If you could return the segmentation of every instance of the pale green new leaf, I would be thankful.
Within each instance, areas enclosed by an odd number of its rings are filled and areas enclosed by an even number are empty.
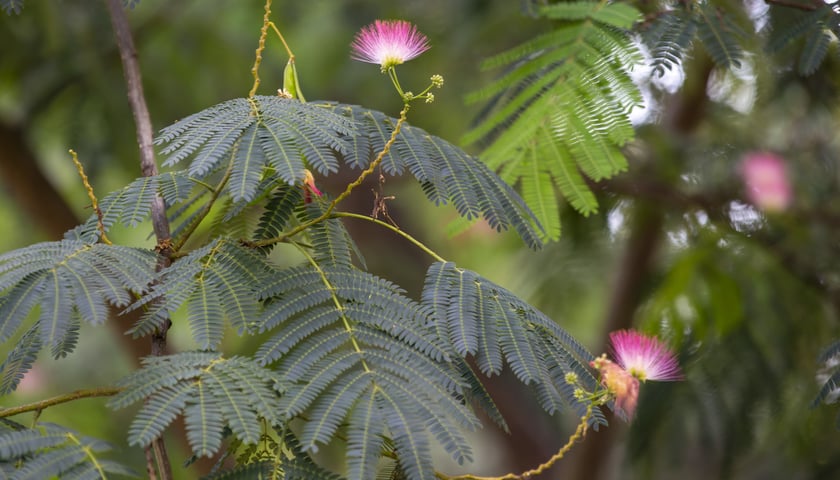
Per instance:
[[[488,145],[482,158],[490,167],[499,170],[506,181],[527,186],[529,205],[544,228],[543,237],[550,239],[559,238],[560,230],[556,197],[547,187],[546,175],[551,177],[560,193],[580,212],[587,214],[597,211],[597,202],[579,171],[594,180],[608,178],[628,168],[620,148],[635,135],[628,116],[631,109],[642,102],[640,93],[629,75],[629,69],[642,59],[627,31],[640,17],[639,12],[628,4],[593,2],[562,2],[540,9],[542,15],[562,20],[554,29],[485,62],[485,68],[506,67],[497,80],[468,97],[469,101],[490,100],[490,104],[477,126],[464,137],[464,142]]]

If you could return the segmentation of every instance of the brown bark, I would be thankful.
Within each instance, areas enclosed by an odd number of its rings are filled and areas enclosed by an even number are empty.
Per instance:
[[[153,144],[153,130],[143,88],[138,56],[126,15],[120,0],[107,0],[107,3],[126,82],[128,100],[134,117],[137,140],[140,152],[141,169],[143,176],[154,176],[158,173]],[[153,228],[157,242],[157,250],[161,253],[157,268],[158,272],[171,264],[170,230],[163,199],[158,193],[152,201],[151,213]],[[147,449],[147,473],[153,478],[156,465],[159,476],[164,480],[172,479],[172,470],[163,438],[158,436]],[[167,330],[171,324],[167,318],[165,326],[152,334],[150,355],[160,356],[165,354]]]

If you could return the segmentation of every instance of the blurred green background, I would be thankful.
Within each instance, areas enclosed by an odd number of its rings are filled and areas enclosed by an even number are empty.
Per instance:
[[[563,238],[537,252],[527,250],[513,234],[498,234],[480,224],[452,238],[443,227],[455,218],[454,208],[429,205],[413,182],[388,179],[389,211],[401,227],[446,257],[516,292],[558,322],[595,353],[603,352],[607,331],[633,326],[662,336],[679,350],[688,380],[678,384],[645,384],[637,420],[629,427],[616,418],[609,429],[591,433],[547,478],[611,479],[684,478],[840,478],[840,433],[835,426],[836,406],[808,407],[821,385],[819,353],[839,336],[837,318],[840,305],[840,176],[838,169],[838,59],[835,51],[817,73],[804,79],[788,68],[795,56],[750,56],[750,70],[737,76],[714,69],[700,48],[684,64],[685,84],[673,94],[652,87],[649,122],[639,126],[639,139],[627,148],[630,172],[593,186],[601,202],[601,213],[585,218],[563,206]],[[139,158],[119,60],[104,4],[83,0],[29,1],[21,15],[0,18],[0,252],[57,238],[92,212],[67,150],[76,149],[100,198],[139,175]],[[399,68],[404,88],[421,90],[433,73],[447,80],[433,104],[412,108],[409,122],[456,143],[477,116],[481,105],[465,106],[462,98],[493,75],[479,70],[480,60],[550,28],[550,24],[522,16],[520,3],[509,0],[275,0],[272,18],[293,48],[305,97],[365,105],[396,116],[401,102],[377,67],[349,60],[349,45],[357,29],[379,17],[412,20],[430,39],[432,50]],[[246,96],[253,82],[250,73],[263,12],[260,0],[143,0],[130,12],[148,103],[156,130],[223,100]],[[465,470],[486,475],[525,470],[546,460],[570,435],[577,419],[545,416],[518,383],[504,375],[487,383],[512,428],[510,436],[489,428],[475,435],[477,461]],[[45,355],[15,395],[0,400],[5,407],[76,389],[109,385],[136,365],[149,343],[121,335],[128,323],[118,317],[105,328],[85,328],[79,348],[67,359],[58,362]],[[782,212],[764,215],[746,203],[738,166],[745,152],[771,150],[785,158],[794,192],[793,206]],[[418,294],[429,257],[384,231],[349,223],[371,270]],[[125,446],[125,433],[132,411],[109,412],[101,400],[91,399],[45,410],[41,417],[115,442],[122,456],[142,471],[142,452]],[[261,94],[272,94],[281,86],[286,54],[279,41],[270,34],[261,72]],[[178,478],[197,478],[199,467],[179,468],[188,455],[177,428],[169,440]],[[115,241],[152,247],[148,225],[112,234]],[[361,188],[349,199],[348,209],[369,214],[373,202],[369,188]],[[188,332],[175,321],[169,346],[175,350],[191,348]],[[316,181],[335,195],[353,172]],[[229,335],[224,348],[234,352],[243,342]],[[463,471],[441,456],[440,471]],[[340,469],[327,448],[323,461]],[[770,14],[769,25],[785,20]],[[646,86],[651,76],[639,73]]]

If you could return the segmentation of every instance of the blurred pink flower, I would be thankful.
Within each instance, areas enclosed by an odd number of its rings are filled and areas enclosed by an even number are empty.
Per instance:
[[[35,394],[43,391],[47,386],[48,380],[47,376],[41,367],[36,364],[24,375],[17,387],[16,391],[21,393],[30,394]]]
[[[603,355],[591,362],[592,366],[600,372],[601,382],[615,397],[616,408],[628,419],[632,419],[638,401],[639,383],[648,380],[672,381],[684,379],[675,355],[659,340],[631,330],[621,330],[610,333],[610,342],[615,362],[608,359]]]
[[[741,165],[741,173],[744,180],[748,199],[754,205],[760,209],[770,212],[776,212],[784,210],[789,206],[792,200],[792,190],[789,180],[784,160],[777,155],[767,152],[752,152],[745,156]]]
[[[602,355],[591,362],[591,365],[599,371],[601,376],[601,382],[615,397],[615,404],[616,410],[629,420],[633,417],[638,402],[639,386],[639,380],[617,364],[611,361]]]
[[[427,37],[418,31],[414,25],[409,22],[401,20],[376,20],[373,24],[363,27],[356,35],[351,45],[352,50],[351,58],[362,62],[379,64],[383,72],[394,66],[401,64],[416,57],[430,48]]]

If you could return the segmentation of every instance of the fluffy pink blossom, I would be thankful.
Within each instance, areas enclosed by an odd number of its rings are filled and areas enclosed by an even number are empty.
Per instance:
[[[412,59],[423,53],[430,48],[427,37],[418,31],[414,25],[409,22],[401,20],[376,20],[373,24],[363,27],[356,35],[351,45],[352,50],[351,57],[356,60],[368,63],[379,64],[383,71]]]
[[[610,342],[616,363],[635,377],[642,381],[650,380],[667,381],[679,380],[683,378],[679,365],[675,356],[664,344],[654,337],[649,337],[632,330],[619,330],[610,334]]]
[[[616,408],[628,419],[632,419],[637,405],[640,383],[649,380],[672,381],[684,379],[674,354],[659,340],[631,330],[621,330],[610,333],[610,343],[615,362],[601,356],[590,364],[600,372],[601,382],[615,397]]]
[[[754,152],[746,155],[741,163],[741,173],[745,183],[747,196],[751,203],[760,209],[770,212],[776,212],[784,210],[789,206],[792,200],[792,191],[785,165],[784,160],[775,154],[767,152]]]

